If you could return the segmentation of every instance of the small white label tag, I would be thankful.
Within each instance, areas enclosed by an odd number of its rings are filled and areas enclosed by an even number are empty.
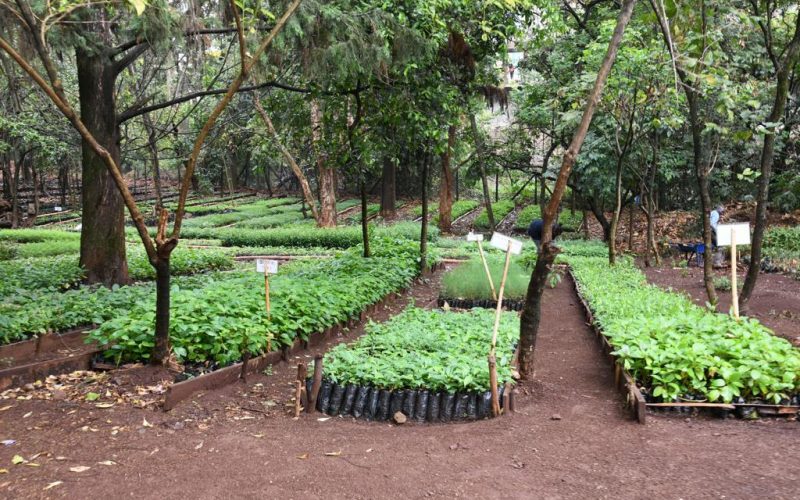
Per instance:
[[[736,245],[747,245],[751,243],[750,236],[750,228],[749,223],[737,223],[733,224],[720,224],[717,228],[717,246],[731,246],[732,240],[732,236],[735,232],[735,241]]]
[[[467,236],[467,241],[471,242],[474,241],[483,241],[484,239],[484,235],[480,233],[477,233],[469,232]]]
[[[500,233],[494,232],[492,236],[490,243],[492,247],[505,251],[509,250],[509,243],[511,244],[510,249],[511,253],[517,255],[521,253],[523,245],[521,241],[509,237]]]
[[[278,274],[278,260],[260,259],[256,259],[256,264],[257,272],[271,274]]]

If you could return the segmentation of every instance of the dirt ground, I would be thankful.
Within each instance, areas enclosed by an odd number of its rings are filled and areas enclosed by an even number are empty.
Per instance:
[[[646,427],[634,422],[613,387],[612,371],[585,322],[572,284],[567,280],[545,292],[544,315],[537,344],[535,381],[519,384],[518,413],[480,422],[432,425],[408,423],[402,426],[304,414],[296,421],[291,414],[291,383],[295,376],[294,364],[280,364],[263,375],[186,400],[171,412],[120,405],[104,409],[86,402],[0,399],[0,440],[17,440],[13,445],[0,445],[0,496],[7,498],[139,497],[144,498],[453,498],[797,498],[800,475],[800,427],[796,421],[772,420],[751,421],[719,420],[704,417],[650,416]],[[438,294],[437,278],[418,285],[375,315],[380,321],[399,311],[412,296],[420,306],[433,307]],[[11,464],[17,454],[29,463]],[[343,340],[353,339],[361,329],[356,329]]]
[[[778,335],[787,339],[800,348],[800,281],[780,274],[762,273],[758,278],[754,292],[746,310],[741,310],[742,314],[755,318],[770,328]],[[664,287],[668,287],[688,293],[697,305],[704,306],[708,299],[703,282],[703,268],[694,266],[686,268],[674,267],[669,263],[661,267],[642,268],[649,282]],[[719,301],[718,311],[727,312],[731,307],[731,292],[717,290]],[[714,275],[731,278],[730,267],[716,270]],[[743,283],[746,270],[741,268],[737,272],[739,286]]]

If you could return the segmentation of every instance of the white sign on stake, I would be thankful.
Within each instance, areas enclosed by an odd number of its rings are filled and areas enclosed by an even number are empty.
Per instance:
[[[59,206],[55,206],[54,209],[55,212],[59,212],[63,211],[63,208]]]
[[[480,233],[474,233],[470,231],[467,236],[467,241],[471,242],[474,241],[483,241],[484,239],[484,235]]]
[[[511,244],[510,249],[510,253],[517,255],[521,253],[523,245],[521,241],[511,238],[500,233],[494,232],[491,239],[490,244],[491,246],[504,251],[509,250],[509,243]]]
[[[735,232],[735,245],[746,245],[750,244],[750,230],[749,223],[735,223],[733,224],[720,224],[717,228],[717,246],[731,246],[732,240],[732,236]]]
[[[269,274],[278,274],[278,260],[260,259],[256,259],[256,264],[257,272]]]

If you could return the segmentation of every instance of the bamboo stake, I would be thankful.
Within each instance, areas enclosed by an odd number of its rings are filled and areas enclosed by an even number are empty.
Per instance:
[[[323,359],[322,355],[316,355],[314,362],[314,369],[311,393],[308,397],[308,403],[306,407],[307,413],[314,413],[316,410],[316,403],[322,381]]]
[[[489,361],[490,380],[491,390],[492,410],[493,416],[497,417],[500,413],[499,395],[497,385],[496,356],[496,342],[502,308],[502,302],[510,261],[512,243],[510,240],[508,243],[504,267],[499,294],[497,300],[497,304],[495,316]]]
[[[731,230],[731,288],[733,312],[734,318],[739,319],[738,287],[737,280],[737,263],[736,232],[735,230]]]
[[[480,256],[488,279],[492,294],[493,300],[497,301],[498,297],[494,286],[493,281],[482,247],[482,241],[477,241]]]

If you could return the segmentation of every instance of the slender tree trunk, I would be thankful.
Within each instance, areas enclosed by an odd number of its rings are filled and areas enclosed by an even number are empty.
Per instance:
[[[396,164],[392,158],[385,156],[383,162],[381,200],[381,216],[385,218],[392,217],[396,214]]]
[[[622,163],[623,159],[621,155],[617,161],[615,177],[615,207],[612,216],[610,227],[610,234],[608,240],[608,244],[609,252],[608,256],[610,265],[615,265],[616,261],[616,243],[618,227],[622,208]]]
[[[160,212],[160,210],[163,206],[160,173],[159,154],[156,136],[156,131],[150,118],[149,113],[143,114],[143,119],[148,137],[148,148],[150,153],[153,170],[154,192],[156,201],[154,210],[156,214]]]
[[[428,170],[428,153],[424,154],[422,174],[421,178],[422,214],[420,241],[420,271],[424,273],[427,269],[427,249],[428,227],[428,196],[427,192]]]
[[[18,194],[20,179],[20,164],[15,161],[16,151],[12,149],[10,164],[11,169],[13,173],[11,185],[11,227],[15,228],[19,227],[20,221],[19,192]]]
[[[337,223],[336,216],[335,173],[335,169],[327,165],[327,159],[322,151],[322,139],[323,135],[322,126],[322,113],[318,102],[315,98],[311,103],[311,113],[312,141],[316,155],[318,171],[320,209],[317,223],[319,227],[335,227]]]
[[[490,193],[487,176],[484,163],[485,158],[483,141],[478,128],[474,113],[470,113],[469,117],[472,131],[476,147],[477,157],[482,184],[485,209],[486,209],[490,228],[493,231],[495,227],[495,223]]]
[[[155,343],[152,354],[152,360],[154,364],[161,364],[169,358],[170,346],[169,328],[170,322],[170,257],[167,255],[159,258],[154,264],[156,272],[156,309],[155,332]]]
[[[455,143],[456,133],[456,128],[453,124],[448,127],[448,140],[447,147],[441,156],[442,169],[442,173],[439,194],[439,220],[438,227],[442,233],[447,233],[451,232],[452,220],[453,190],[453,173],[451,167],[451,161],[452,149]]]
[[[274,140],[281,153],[293,172],[299,183],[305,200],[311,210],[315,221],[319,222],[319,215],[316,208],[314,197],[307,179],[301,168],[297,163],[289,150],[285,147],[270,118],[267,114],[257,96],[253,100],[256,109]]]
[[[749,265],[742,290],[739,296],[740,305],[746,307],[755,287],[760,270],[762,249],[764,233],[767,225],[767,212],[769,197],[769,185],[771,177],[774,158],[775,143],[778,130],[774,130],[765,135],[760,160],[760,173],[755,222],[750,248],[751,252]],[[772,108],[766,122],[775,123],[783,123],[789,89],[789,82],[791,74],[797,63],[800,52],[800,16],[796,20],[794,37],[788,45],[783,56],[785,60],[778,61],[776,69],[776,93]]]
[[[370,251],[368,227],[367,198],[366,181],[362,178],[360,181],[361,209],[361,225],[362,231],[363,255],[366,259],[371,255]]]
[[[709,168],[703,152],[702,124],[699,115],[698,95],[694,90],[684,85],[690,112],[690,126],[692,134],[693,150],[693,159],[695,172],[701,204],[701,216],[703,228],[703,241],[705,246],[704,263],[704,284],[710,304],[716,308],[718,300],[713,282],[712,235],[710,223],[710,212],[712,203],[709,191],[708,172]]]
[[[125,243],[123,198],[112,177],[105,162],[84,139],[82,145],[82,221],[80,263],[85,269],[88,282],[108,285],[129,283]],[[103,54],[96,54],[76,48],[77,70],[79,88],[81,120],[99,144],[107,150],[116,164],[120,166],[120,131],[116,122],[115,85],[117,76],[111,60]]]
[[[587,133],[595,110],[623,37],[624,31],[631,17],[636,0],[625,0],[619,16],[604,59],[600,67],[592,90],[587,101],[581,121],[563,158],[560,171],[550,199],[543,214],[543,229],[541,249],[529,284],[524,308],[522,312],[520,327],[520,374],[523,379],[532,380],[534,372],[534,353],[541,315],[541,301],[548,274],[558,252],[557,248],[552,245],[552,224],[557,216],[557,211],[569,177]]]

